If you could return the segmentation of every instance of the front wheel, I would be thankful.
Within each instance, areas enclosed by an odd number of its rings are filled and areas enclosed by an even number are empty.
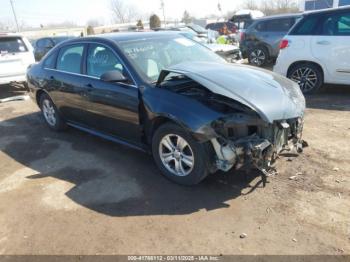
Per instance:
[[[209,173],[211,160],[210,157],[210,149],[207,143],[199,143],[192,138],[191,135],[182,128],[172,123],[166,123],[157,129],[152,140],[152,152],[156,163],[164,176],[173,181],[179,184],[186,185],[195,185],[202,181]]]

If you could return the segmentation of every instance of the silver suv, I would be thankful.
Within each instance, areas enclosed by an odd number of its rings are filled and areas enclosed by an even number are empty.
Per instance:
[[[248,58],[249,62],[254,65],[259,66],[263,66],[268,62],[277,58],[279,50],[279,44],[281,40],[295,23],[301,16],[300,14],[289,14],[287,15],[282,15],[266,17],[254,20],[254,21],[245,31],[241,33],[240,46],[242,52],[243,58]]]

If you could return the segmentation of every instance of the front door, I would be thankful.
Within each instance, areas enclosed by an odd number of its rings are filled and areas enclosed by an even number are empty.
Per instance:
[[[91,127],[131,142],[140,141],[141,134],[139,126],[139,103],[138,88],[131,78],[122,62],[115,52],[109,47],[103,44],[89,44],[86,57],[86,76],[87,82],[85,82],[89,89],[85,97],[92,108],[94,115],[91,123]],[[101,75],[109,71],[115,70],[120,71],[129,81],[120,83],[114,82],[105,82],[100,80]]]

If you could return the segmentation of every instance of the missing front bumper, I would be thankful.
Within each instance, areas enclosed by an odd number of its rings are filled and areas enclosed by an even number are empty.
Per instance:
[[[291,126],[287,122],[283,121],[271,126],[263,132],[269,139],[260,137],[257,134],[233,141],[228,139],[219,139],[215,138],[211,140],[213,146],[216,153],[216,168],[220,170],[227,171],[234,167],[236,169],[249,165],[254,166],[261,171],[264,187],[266,182],[266,177],[276,173],[274,166],[276,159],[285,152],[297,155],[303,151],[303,147],[307,146],[307,143],[301,139],[302,121],[298,121],[295,127]]]

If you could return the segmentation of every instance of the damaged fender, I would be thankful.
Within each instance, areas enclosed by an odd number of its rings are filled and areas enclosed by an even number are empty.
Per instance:
[[[289,80],[261,69],[245,67],[243,71],[240,65],[194,62],[190,63],[183,63],[167,70],[162,70],[155,88],[145,90],[143,94],[143,100],[147,116],[150,121],[159,117],[165,117],[174,121],[186,129],[200,142],[211,142],[216,154],[216,169],[227,171],[233,167],[239,168],[247,164],[252,164],[262,171],[265,175],[272,170],[272,165],[274,161],[281,152],[301,148],[302,142],[301,138],[305,105],[305,100],[297,84]],[[176,74],[181,77],[176,77],[168,79],[170,74]],[[245,82],[244,79],[254,79],[255,81]],[[217,67],[218,71],[212,69]]]

